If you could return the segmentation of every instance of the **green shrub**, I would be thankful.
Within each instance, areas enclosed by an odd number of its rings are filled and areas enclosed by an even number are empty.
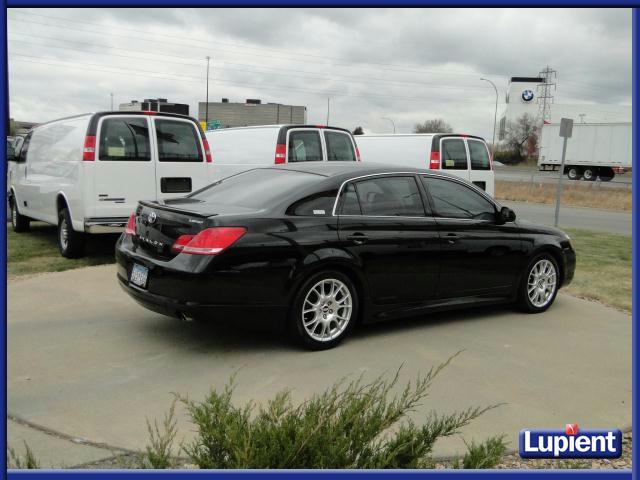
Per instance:
[[[25,452],[24,456],[16,453],[14,449],[10,447],[7,448],[9,455],[9,459],[7,467],[11,469],[39,469],[40,465],[33,452],[24,440]]]
[[[147,418],[146,422],[149,435],[149,443],[146,448],[146,452],[141,455],[140,462],[141,468],[157,469],[166,469],[174,466],[174,461],[172,455],[173,446],[177,432],[175,413],[176,400],[174,400],[169,410],[164,416],[161,428],[155,419],[152,425]]]
[[[468,451],[464,456],[461,463],[458,461],[454,462],[454,468],[475,469],[488,469],[493,468],[499,464],[506,451],[506,446],[504,442],[505,435],[488,438],[484,443],[477,444],[473,441],[469,444],[465,442]]]
[[[362,377],[350,382],[343,379],[325,391],[298,405],[293,405],[289,391],[282,391],[257,410],[252,401],[238,408],[232,404],[234,385],[233,378],[221,392],[212,390],[202,402],[181,398],[196,429],[196,438],[183,449],[199,467],[208,469],[271,468],[291,469],[296,468],[434,468],[434,463],[430,455],[436,439],[453,435],[474,419],[495,406],[470,408],[465,411],[442,415],[432,412],[419,425],[406,418],[427,395],[433,380],[452,359],[451,358],[408,385],[399,394],[390,394],[398,382],[399,370],[391,381],[379,377],[367,384]],[[477,468],[495,465],[495,456],[505,451],[502,437],[496,437],[485,444],[473,445],[473,457],[462,464]]]

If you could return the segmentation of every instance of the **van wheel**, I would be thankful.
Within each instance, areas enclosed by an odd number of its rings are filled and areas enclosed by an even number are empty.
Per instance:
[[[576,180],[580,179],[581,175],[581,173],[577,167],[569,167],[567,170],[567,175],[570,180]]]
[[[18,210],[16,200],[12,197],[10,201],[11,211],[11,219],[12,227],[15,232],[27,232],[30,228],[30,218],[20,214]]]
[[[543,312],[549,308],[556,298],[559,282],[559,270],[558,265],[553,256],[547,253],[543,253],[534,257],[529,263],[525,271],[519,286],[517,300],[517,305],[520,310],[529,313],[538,313]]]
[[[77,258],[83,255],[84,251],[84,235],[73,230],[71,218],[68,209],[65,208],[59,212],[58,230],[57,241],[59,250],[62,256],[68,258]]]
[[[343,340],[356,322],[358,311],[358,298],[356,288],[347,276],[337,271],[325,271],[313,276],[305,282],[297,294],[290,313],[289,324],[292,335],[304,346],[313,350],[322,350],[332,348]]]

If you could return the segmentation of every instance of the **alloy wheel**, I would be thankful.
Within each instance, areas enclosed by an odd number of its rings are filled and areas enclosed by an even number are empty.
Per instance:
[[[304,300],[302,310],[302,323],[309,337],[320,342],[326,342],[336,339],[345,331],[351,319],[353,308],[353,298],[349,289],[341,280],[329,278],[317,282],[308,292]]]
[[[530,303],[538,308],[544,307],[552,300],[555,293],[557,281],[556,268],[550,260],[546,259],[542,259],[533,265],[528,278],[527,293]]]
[[[59,235],[61,250],[66,250],[68,245],[68,226],[65,218],[61,219]]]

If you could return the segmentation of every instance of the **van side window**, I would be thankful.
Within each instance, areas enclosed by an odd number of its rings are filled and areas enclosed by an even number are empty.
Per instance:
[[[150,155],[148,124],[146,118],[105,118],[102,122],[100,131],[99,150],[99,160],[104,161],[150,161]]]
[[[487,147],[484,142],[479,141],[475,140],[468,140],[468,145],[470,156],[471,166],[472,170],[490,170],[490,161],[488,152]]]
[[[331,216],[337,193],[336,189],[320,192],[313,194],[298,201],[291,205],[287,210],[287,215],[306,216]]]
[[[463,139],[443,139],[441,145],[441,149],[442,169],[466,170],[468,168],[466,151]]]
[[[352,143],[351,137],[346,134],[325,130],[324,132],[327,152],[327,157],[328,161],[356,161],[354,149]]]
[[[189,122],[161,119],[156,119],[155,124],[158,147],[159,162],[202,162],[203,158],[201,148],[199,135],[193,123]]]
[[[434,213],[438,216],[446,218],[458,218],[465,219],[486,220],[490,221],[495,220],[495,209],[494,205],[480,194],[465,186],[457,182],[438,178],[422,176],[422,181],[433,202]]]
[[[311,131],[294,131],[289,133],[288,162],[321,161],[323,160],[322,150],[319,132],[310,130]]]

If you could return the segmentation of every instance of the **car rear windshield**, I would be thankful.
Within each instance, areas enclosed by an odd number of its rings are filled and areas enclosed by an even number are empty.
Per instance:
[[[155,123],[158,146],[158,156],[160,162],[199,162],[203,161],[200,145],[199,133],[192,122],[174,120],[156,119]]]
[[[320,181],[326,177],[303,172],[280,169],[254,169],[221,180],[199,191],[193,193],[190,197],[213,203],[259,209],[268,208],[277,203],[289,194],[312,185]]]

